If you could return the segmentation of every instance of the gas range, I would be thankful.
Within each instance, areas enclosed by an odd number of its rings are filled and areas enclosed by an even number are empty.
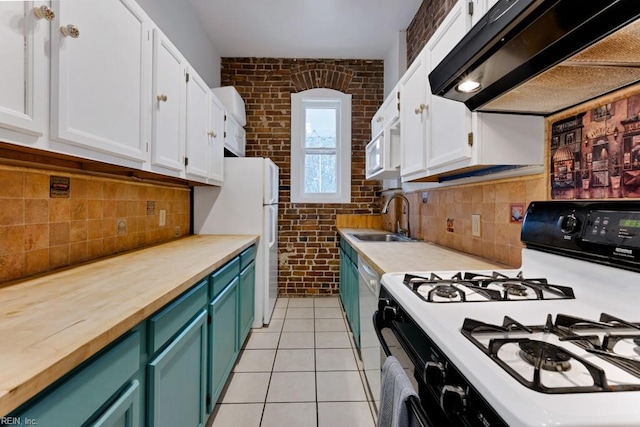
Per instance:
[[[529,207],[523,225],[523,265],[520,269],[492,271],[421,271],[390,273],[383,276],[376,323],[393,351],[399,352],[413,374],[413,380],[432,425],[497,426],[638,426],[640,421],[640,312],[637,307],[640,300],[640,202],[575,203],[565,202],[534,202]]]

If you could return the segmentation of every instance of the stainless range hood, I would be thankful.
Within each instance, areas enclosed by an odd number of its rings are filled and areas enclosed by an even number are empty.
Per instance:
[[[428,76],[433,94],[464,102],[471,111],[530,114],[545,116],[640,81],[640,0],[595,0],[591,1],[569,0],[500,0],[472,29]],[[477,82],[480,87],[472,92],[461,92],[457,86],[464,82]]]

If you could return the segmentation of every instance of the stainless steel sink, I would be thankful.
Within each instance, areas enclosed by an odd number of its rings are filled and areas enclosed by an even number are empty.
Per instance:
[[[413,242],[418,241],[402,235],[391,233],[351,233],[350,235],[354,238],[361,241],[372,242]]]

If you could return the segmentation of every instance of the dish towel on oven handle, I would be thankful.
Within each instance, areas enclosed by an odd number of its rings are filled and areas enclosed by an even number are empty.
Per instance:
[[[394,356],[389,356],[383,365],[382,370],[381,391],[377,427],[417,427],[421,425],[409,409],[409,401],[410,396],[418,397],[413,387],[402,366]]]

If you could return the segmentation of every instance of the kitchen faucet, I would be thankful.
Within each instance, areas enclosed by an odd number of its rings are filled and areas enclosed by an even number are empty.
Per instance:
[[[385,203],[382,209],[381,214],[387,214],[389,205],[391,201],[395,198],[399,198],[403,199],[406,203],[407,207],[407,226],[406,230],[401,228],[399,219],[397,222],[397,233],[411,238],[409,217],[410,211],[410,206],[409,201],[403,194],[395,193],[390,196]]]

